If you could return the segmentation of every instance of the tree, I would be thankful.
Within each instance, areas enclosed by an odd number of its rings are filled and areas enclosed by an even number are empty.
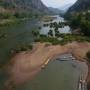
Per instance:
[[[49,30],[48,34],[49,36],[53,36],[53,31],[51,30]]]
[[[55,36],[58,37],[60,36],[60,34],[58,30],[55,30]]]
[[[32,29],[32,34],[36,37],[40,36],[39,35],[39,31],[34,29],[33,31]]]

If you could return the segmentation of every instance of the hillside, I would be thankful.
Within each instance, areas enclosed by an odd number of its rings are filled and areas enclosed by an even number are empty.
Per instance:
[[[34,11],[32,12],[38,12],[36,13],[43,12],[48,13],[49,12],[47,7],[40,1],[42,0],[0,0],[0,7],[1,11],[0,9],[1,13],[3,11],[18,12],[16,11],[21,12],[26,11],[30,12]]]
[[[48,7],[49,10],[54,13],[57,14],[63,13],[63,11],[58,9],[59,8]]]
[[[68,12],[78,12],[85,11],[90,9],[90,0],[78,0],[74,5],[69,8]]]

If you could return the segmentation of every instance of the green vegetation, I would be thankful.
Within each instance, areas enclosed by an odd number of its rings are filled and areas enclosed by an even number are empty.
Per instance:
[[[61,45],[71,42],[75,41],[80,42],[87,42],[85,41],[90,42],[90,37],[89,36],[85,34],[86,32],[85,33],[84,33],[84,31],[85,30],[90,31],[88,30],[90,26],[90,25],[89,25],[85,22],[88,21],[88,23],[89,23],[88,19],[89,21],[89,13],[85,14],[81,14],[83,13],[79,14],[74,17],[71,17],[73,18],[69,21],[71,22],[62,22],[56,23],[58,22],[52,22],[48,24],[47,23],[42,25],[45,27],[50,27],[51,28],[48,33],[48,37],[46,34],[46,36],[44,35],[40,35],[38,39],[36,39],[36,41],[45,42],[49,42],[55,45],[56,44],[61,44]],[[72,29],[73,28],[74,29],[81,28],[81,30],[80,34],[77,35],[73,33],[74,34],[60,34],[60,31],[59,33],[58,28],[61,28],[65,26],[66,25],[70,25]],[[52,28],[54,28],[55,33],[55,37],[54,37]],[[88,26],[87,28],[84,26]],[[84,34],[83,34],[82,34],[83,32]],[[84,24],[86,25],[83,25]]]
[[[53,30],[49,30],[48,35],[49,36],[53,37]]]
[[[40,35],[40,37],[34,41],[39,42],[48,42],[54,45],[61,44],[59,45],[63,45],[67,43],[75,41],[80,42],[87,42],[85,41],[90,42],[90,38],[86,36],[77,35],[76,37],[76,35],[68,34],[60,34],[60,37],[58,38],[56,37],[57,38],[49,37],[48,37],[44,35]],[[63,38],[60,40],[59,39],[59,38]]]
[[[6,26],[13,25],[20,22],[21,20],[28,19],[39,18],[38,14],[34,13],[20,12],[13,12],[15,13],[7,12],[0,12],[0,19],[1,23],[0,21],[0,26]]]
[[[52,22],[54,23],[50,23],[49,27],[50,25],[50,28],[57,28],[55,29],[61,28],[68,24],[67,22],[62,22],[56,23],[58,22]]]
[[[75,29],[77,28],[81,28],[81,33],[82,33],[87,36],[90,36],[90,13],[88,12],[82,12],[84,13],[79,13],[76,15],[71,17],[73,18],[70,20],[70,26]]]
[[[44,27],[48,27],[49,26],[51,28],[55,28],[56,29],[64,27],[66,25],[68,25],[68,22],[62,22],[56,23],[58,22],[53,22],[49,24],[43,24]]]
[[[29,45],[23,45],[19,46],[14,49],[11,50],[11,54],[19,53],[20,52],[25,51],[32,50],[33,46],[30,44],[31,45],[27,44]]]
[[[60,41],[56,38],[49,37],[42,35],[40,35],[40,38],[35,40],[37,42],[48,42],[53,44],[54,45],[60,44]]]
[[[18,18],[22,18],[26,17],[26,14],[24,13],[20,13],[14,12],[16,13],[6,12],[1,12],[0,15],[0,19],[9,19]]]
[[[86,42],[84,41],[90,42],[90,38],[86,36],[77,35],[65,34],[67,35],[62,35],[62,39],[63,37],[64,41],[69,42],[77,41],[78,42]]]
[[[21,20],[15,19],[3,19],[5,20],[1,20],[0,24],[1,28],[3,26],[9,26],[17,24],[19,24]]]
[[[55,31],[55,35],[56,37],[60,37],[60,33],[59,33],[58,29],[54,28],[56,29],[53,31]]]
[[[33,29],[32,32],[33,36],[37,38],[39,37],[39,30],[37,29]]]
[[[5,13],[0,13],[0,19],[8,19],[13,18],[13,14],[8,12],[3,12]]]

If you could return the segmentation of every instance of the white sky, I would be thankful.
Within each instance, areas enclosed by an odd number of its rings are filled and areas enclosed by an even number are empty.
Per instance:
[[[72,3],[72,4],[76,2],[78,0],[42,0],[45,5],[51,7],[57,8],[68,4]]]

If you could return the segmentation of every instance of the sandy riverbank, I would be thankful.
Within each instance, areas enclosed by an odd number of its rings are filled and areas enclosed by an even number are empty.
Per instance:
[[[85,58],[84,60],[87,51],[90,50],[90,43],[84,42],[85,43],[81,43],[73,42],[74,43],[70,43],[63,46],[57,45],[56,46],[50,45],[48,46],[44,44],[46,43],[41,44],[43,43],[39,43],[35,44],[33,50],[30,52],[24,52],[20,53],[13,57],[12,58],[10,64],[8,66],[8,72],[10,76],[9,80],[5,83],[6,86],[10,86],[8,87],[11,88],[13,84],[14,85],[24,84],[22,83],[29,81],[27,80],[31,80],[38,72],[40,72],[42,65],[46,63],[45,62],[49,59],[50,60],[59,54],[68,53],[72,53],[78,60],[85,61]],[[90,80],[90,73],[88,77],[89,77]]]

